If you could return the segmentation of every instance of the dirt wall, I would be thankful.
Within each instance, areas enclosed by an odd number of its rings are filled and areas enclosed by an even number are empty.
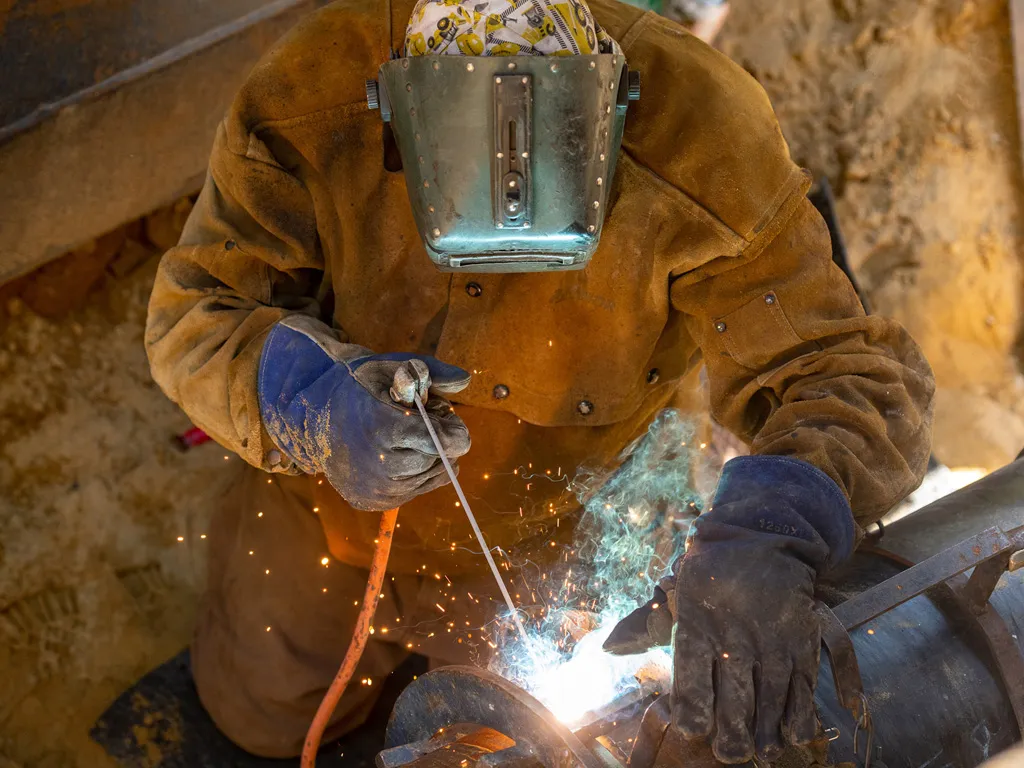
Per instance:
[[[839,214],[853,264],[876,312],[900,319],[922,346],[938,380],[934,453],[947,465],[994,468],[1013,458],[1024,445],[1024,386],[1018,369],[1021,287],[1020,262],[1021,172],[1007,3],[997,0],[790,0],[736,0],[719,46],[756,76],[771,96],[797,161],[831,180],[838,195]]]

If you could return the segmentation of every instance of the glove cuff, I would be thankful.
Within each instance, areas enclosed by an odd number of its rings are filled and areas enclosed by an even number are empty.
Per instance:
[[[820,571],[835,567],[850,557],[857,537],[852,510],[844,492],[834,480],[812,464],[792,457],[768,455],[736,457],[725,464],[711,509],[706,514],[716,521],[763,533],[787,536],[825,545],[827,552],[813,564]]]
[[[319,427],[326,428],[326,424],[317,424],[334,384],[332,380],[341,372],[336,370],[337,364],[373,353],[360,346],[342,343],[324,323],[305,315],[292,315],[277,323],[271,330],[264,344],[260,359],[257,390],[263,424],[274,443],[306,474],[322,471],[318,457],[325,449],[315,437]]]

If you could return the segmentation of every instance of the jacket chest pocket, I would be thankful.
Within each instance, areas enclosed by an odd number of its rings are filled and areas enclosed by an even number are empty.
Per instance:
[[[667,323],[667,302],[652,301],[651,276],[624,275],[612,280],[592,263],[588,271],[557,274],[500,275],[459,275],[453,279],[449,311],[438,348],[438,356],[474,372],[473,384],[459,397],[459,402],[510,411],[531,423],[547,426],[614,423],[630,415],[639,405],[648,386],[649,362]]]

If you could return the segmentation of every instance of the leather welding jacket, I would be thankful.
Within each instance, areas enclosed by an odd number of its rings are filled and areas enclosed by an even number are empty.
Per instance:
[[[918,347],[896,322],[865,314],[849,281],[831,261],[827,227],[807,200],[808,175],[793,163],[764,90],[740,67],[669,20],[611,0],[591,0],[597,21],[622,45],[629,67],[642,73],[642,98],[630,108],[600,245],[585,271],[498,275],[442,274],[430,263],[414,224],[403,174],[384,168],[381,114],[367,109],[364,84],[400,45],[413,0],[340,0],[313,13],[274,47],[254,69],[219,128],[206,184],[178,246],[164,256],[152,294],[146,339],[153,375],[165,392],[217,441],[264,471],[296,473],[261,424],[256,374],[264,340],[273,324],[295,312],[322,320],[321,333],[378,352],[425,352],[474,372],[472,385],[456,397],[456,408],[471,430],[473,449],[461,462],[463,483],[492,545],[511,548],[525,539],[551,536],[575,505],[559,477],[572,476],[578,466],[606,464],[672,400],[685,374],[705,362],[712,416],[761,454],[791,455],[822,468],[846,493],[860,525],[876,519],[920,482],[929,454],[933,379]],[[403,509],[391,568],[409,572],[459,552],[472,536],[450,486],[418,498]],[[379,515],[352,510],[322,479],[314,479],[314,498],[333,556],[355,565],[367,565]]]

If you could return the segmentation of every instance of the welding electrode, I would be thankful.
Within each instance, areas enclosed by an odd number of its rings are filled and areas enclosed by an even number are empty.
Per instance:
[[[376,610],[387,565],[398,512],[397,508],[382,513],[376,546],[371,563],[367,586],[351,641],[339,670],[324,696],[307,733],[301,756],[301,768],[314,768],[317,754],[324,731],[361,657],[368,639],[370,626]],[[423,418],[436,449],[451,480],[519,631],[525,642],[527,635],[460,485],[424,407],[418,391],[421,385],[425,392],[429,386],[429,375],[425,365],[415,360],[411,362],[411,371],[401,366],[396,373],[391,391],[392,400],[407,405],[411,397]]]
[[[418,393],[414,393],[414,401],[425,423],[429,433],[441,459],[444,467],[454,487],[471,526],[508,607],[512,618],[524,642],[527,642],[527,635],[516,608],[497,567],[462,489],[431,422]]]

